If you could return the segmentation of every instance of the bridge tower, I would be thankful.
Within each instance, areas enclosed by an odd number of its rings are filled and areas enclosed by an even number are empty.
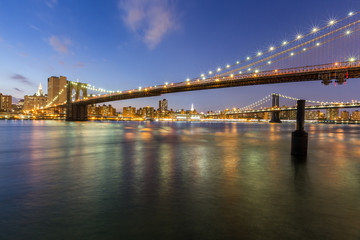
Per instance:
[[[88,97],[87,96],[87,84],[83,83],[67,81],[67,94],[66,115],[66,121],[87,121],[87,113],[88,105],[76,101],[80,100],[80,92],[82,92],[82,95],[83,99]],[[75,102],[72,102],[72,97],[73,99],[72,92],[75,91],[74,95],[75,99]]]
[[[270,121],[272,123],[281,123],[280,116],[280,112],[279,110],[275,110],[273,111],[272,112],[272,117]],[[272,96],[272,107],[275,108],[279,107],[279,94],[273,93]]]

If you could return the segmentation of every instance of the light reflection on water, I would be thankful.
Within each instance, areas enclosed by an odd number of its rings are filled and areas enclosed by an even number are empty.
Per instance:
[[[289,153],[291,132],[295,128],[293,124],[237,123],[187,123],[183,122],[167,123],[132,122],[112,123],[88,122],[84,123],[47,121],[0,121],[0,235],[0,239],[113,239],[117,238],[130,239],[225,239],[229,238],[262,239],[360,239],[360,126],[324,125],[308,124],[309,140],[309,153],[306,161],[292,158]]]

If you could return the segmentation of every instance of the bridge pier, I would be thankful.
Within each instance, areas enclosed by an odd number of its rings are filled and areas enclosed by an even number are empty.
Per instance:
[[[281,123],[280,116],[280,111],[272,111],[272,117],[270,121],[270,123]],[[279,107],[279,94],[277,94],[273,93],[272,96],[272,107],[274,108]]]
[[[307,155],[308,143],[308,133],[304,130],[305,114],[305,100],[298,100],[297,103],[297,126],[296,131],[292,132],[291,151],[291,155],[301,156],[305,156]]]
[[[67,89],[67,95],[66,114],[66,121],[86,121],[88,120],[87,115],[88,104],[78,104],[72,103],[72,98],[71,94],[72,90],[71,84],[73,84],[69,81],[68,80]]]
[[[68,104],[67,106],[66,117],[66,121],[87,121],[88,119],[87,114],[88,116],[87,108],[88,110],[88,106],[85,104]]]

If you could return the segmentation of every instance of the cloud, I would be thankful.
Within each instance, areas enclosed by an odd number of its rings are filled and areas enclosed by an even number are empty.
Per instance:
[[[40,28],[37,27],[31,24],[29,24],[29,27],[35,30],[40,32],[41,31]]]
[[[68,47],[71,43],[71,41],[69,39],[65,38],[60,38],[54,35],[52,35],[48,40],[48,42],[52,48],[56,51],[61,54],[67,54],[68,52]]]
[[[147,45],[149,49],[154,49],[164,38],[168,33],[177,29],[178,25],[176,18],[173,1],[169,0],[119,0],[118,7],[122,13],[122,19],[124,23],[129,29],[131,31],[141,38],[143,42]]]
[[[52,9],[56,7],[58,3],[58,0],[45,0],[45,4],[50,8],[52,8]]]
[[[12,88],[15,90],[19,92],[23,92],[21,89],[17,88]]]
[[[72,65],[76,68],[81,68],[85,67],[85,64],[82,62],[77,62],[77,63]]]
[[[28,57],[29,55],[29,54],[24,52],[20,52],[19,55],[23,57]]]
[[[20,74],[15,74],[10,78],[17,81],[23,84],[31,85],[35,85],[27,79],[27,78]]]

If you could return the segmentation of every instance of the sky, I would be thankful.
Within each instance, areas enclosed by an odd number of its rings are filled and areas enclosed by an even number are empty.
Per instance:
[[[40,82],[47,91],[47,77],[65,75],[69,80],[85,82],[100,88],[117,91],[162,84],[166,82],[179,82],[189,78],[197,77],[202,73],[234,62],[269,46],[294,36],[299,32],[306,32],[315,24],[322,24],[332,18],[340,18],[345,16],[351,11],[360,11],[360,0],[321,0],[283,1],[256,0],[250,1],[228,0],[106,0],[1,0],[0,5],[0,92],[18,98],[35,93]],[[169,102],[169,108],[178,109],[190,109],[192,103],[198,111],[218,110],[248,105],[274,92],[298,98],[327,101],[350,101],[354,99],[360,100],[359,88],[360,84],[359,79],[348,80],[347,86],[324,86],[319,81],[311,82],[264,85],[168,94],[157,97],[113,102],[109,103],[119,110],[125,106],[143,107],[148,105],[157,107],[160,99],[166,98]]]

